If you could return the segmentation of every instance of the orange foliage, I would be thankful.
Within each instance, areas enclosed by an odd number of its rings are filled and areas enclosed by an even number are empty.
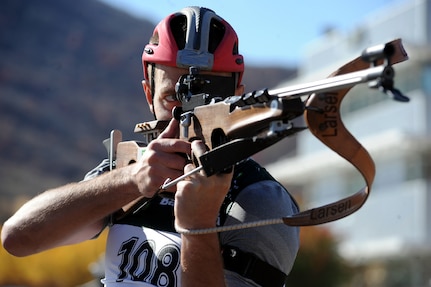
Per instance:
[[[11,255],[1,246],[0,249],[0,286],[11,285],[16,285],[32,287],[59,287],[76,286],[94,279],[89,270],[89,265],[98,260],[103,253],[105,248],[107,232],[103,232],[98,239],[87,241],[82,243],[58,248],[22,258]]]
[[[309,227],[301,227],[300,236],[300,249],[292,271],[288,277],[286,286],[296,287],[331,286],[339,286],[349,281],[351,273],[350,266],[337,254],[337,240],[329,230],[321,226],[311,226]]]

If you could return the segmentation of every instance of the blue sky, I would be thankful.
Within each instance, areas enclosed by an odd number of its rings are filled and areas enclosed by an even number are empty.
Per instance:
[[[240,52],[244,55],[246,62],[261,65],[281,65],[296,64],[301,61],[304,47],[310,42],[321,34],[327,27],[333,27],[346,34],[350,32],[368,17],[372,17],[375,12],[391,6],[414,0],[268,0],[264,1],[246,0],[220,0],[216,1],[204,0],[199,1],[193,0],[161,0],[157,1],[133,0],[102,0],[102,1],[124,10],[135,16],[145,18],[156,23],[169,14],[187,6],[203,6],[213,9],[236,29],[240,39]]]

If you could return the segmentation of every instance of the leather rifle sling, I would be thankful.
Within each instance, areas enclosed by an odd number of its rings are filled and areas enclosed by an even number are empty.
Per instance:
[[[308,108],[304,113],[304,117],[311,133],[327,146],[349,162],[360,172],[365,181],[366,185],[357,192],[352,195],[332,203],[315,208],[300,212],[294,215],[282,218],[285,224],[293,226],[301,226],[316,225],[338,220],[351,214],[360,209],[369,196],[375,175],[375,164],[368,152],[345,127],[341,119],[340,110],[341,102],[351,88],[347,88],[334,92],[313,94],[307,99],[306,106]],[[368,68],[370,64],[358,57],[340,68],[329,76],[331,77]],[[407,60],[408,57],[402,45],[401,39],[397,39],[391,42],[395,50],[391,58],[391,64],[395,64]],[[331,122],[327,123],[329,114]]]

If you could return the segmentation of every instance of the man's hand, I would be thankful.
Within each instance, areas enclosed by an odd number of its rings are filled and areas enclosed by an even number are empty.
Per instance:
[[[167,128],[162,132],[158,138],[150,142],[139,161],[131,167],[135,183],[138,188],[140,193],[144,196],[150,198],[154,195],[167,178],[175,179],[183,174],[184,167],[188,161],[184,155],[189,155],[191,152],[191,144],[186,141],[178,139],[178,135],[179,129],[177,120],[172,119]],[[175,188],[172,188],[172,193]]]
[[[175,204],[175,216],[176,222],[180,227],[190,229],[215,227],[216,221],[220,207],[229,189],[232,177],[232,173],[227,174],[225,173],[207,177],[202,169],[200,172],[194,174],[177,184],[177,188]],[[205,145],[200,141],[193,141],[191,145],[193,153],[197,158],[206,151]],[[190,172],[196,167],[192,164],[187,164],[184,169],[184,173]]]

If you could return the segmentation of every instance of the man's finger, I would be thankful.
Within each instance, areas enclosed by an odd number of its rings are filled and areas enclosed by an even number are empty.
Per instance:
[[[204,143],[200,140],[196,140],[191,143],[191,145],[192,151],[194,155],[198,158],[199,157],[207,151],[207,149]]]
[[[167,127],[165,129],[158,137],[159,138],[178,138],[179,134],[179,121],[174,118],[172,118],[169,123]]]

